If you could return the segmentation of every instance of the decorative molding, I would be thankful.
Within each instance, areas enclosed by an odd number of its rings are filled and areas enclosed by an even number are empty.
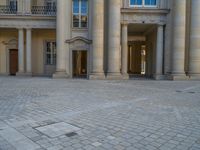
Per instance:
[[[64,41],[67,43],[73,43],[77,41],[81,41],[87,44],[91,44],[92,42],[93,41],[81,36],[76,36],[78,37],[75,37],[71,39]]]

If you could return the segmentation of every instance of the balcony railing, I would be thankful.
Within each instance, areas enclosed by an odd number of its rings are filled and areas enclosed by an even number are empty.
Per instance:
[[[40,15],[55,16],[56,14],[56,7],[42,6],[32,6],[31,13],[32,11],[32,14],[36,15]]]
[[[13,7],[8,5],[3,5],[5,6],[1,5],[0,8],[0,14],[17,14],[17,7]]]

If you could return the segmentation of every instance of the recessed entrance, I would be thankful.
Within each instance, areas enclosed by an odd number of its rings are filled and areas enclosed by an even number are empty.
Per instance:
[[[128,73],[131,74],[141,75],[145,75],[146,71],[146,48],[145,43],[141,42],[133,42],[133,44],[129,46],[128,53]]]
[[[73,51],[73,77],[76,78],[87,78],[87,51],[83,50],[79,50],[77,51]]]
[[[157,26],[152,24],[130,24],[128,27],[128,72],[130,77],[152,77],[155,71],[155,67],[154,66],[155,62],[156,50],[156,40],[157,30]]]
[[[16,49],[10,49],[9,54],[9,67],[10,75],[16,75],[16,74],[18,71],[18,50]]]

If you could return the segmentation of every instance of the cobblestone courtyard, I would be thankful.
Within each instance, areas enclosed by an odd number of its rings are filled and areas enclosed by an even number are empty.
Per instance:
[[[155,81],[151,80],[107,81],[69,80],[59,79],[61,80],[53,80],[49,78],[28,78],[6,77],[0,77],[0,150],[61,150],[138,150],[200,150],[200,81]]]

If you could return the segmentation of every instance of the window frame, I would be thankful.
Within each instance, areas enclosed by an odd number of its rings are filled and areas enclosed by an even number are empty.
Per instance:
[[[74,13],[74,0],[72,0],[72,28],[77,29],[87,29],[88,28],[89,20],[89,1],[87,0],[87,14],[86,12],[87,16],[86,14],[87,18],[87,26],[86,27],[82,27],[81,25],[82,21],[81,22],[82,14],[81,10],[82,8],[82,0],[78,0],[79,6],[79,13]],[[78,27],[75,27],[74,24],[74,19],[73,21],[74,17],[75,14],[78,15],[79,19],[78,23]]]
[[[56,54],[57,56],[57,48],[56,41],[45,41],[45,65],[51,66],[55,66],[57,62],[56,58],[57,60],[57,58]],[[48,55],[50,55],[51,56],[50,61],[50,62],[49,64],[47,60],[48,60],[47,54]],[[47,47],[48,42],[50,45],[50,52],[47,51],[48,45]],[[55,46],[53,51],[53,44]],[[55,54],[55,58],[54,56]]]
[[[145,5],[145,0],[142,0],[142,5],[131,5],[131,0],[129,0],[129,5],[130,7],[134,7],[137,8],[135,7],[142,8],[157,8],[158,6],[158,0],[156,0],[156,5]]]

